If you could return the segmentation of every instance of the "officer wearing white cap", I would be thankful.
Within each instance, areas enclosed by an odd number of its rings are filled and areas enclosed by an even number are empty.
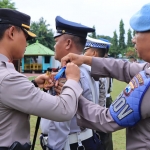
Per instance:
[[[100,142],[97,135],[90,129],[84,128],[81,129],[77,124],[76,119],[76,114],[70,121],[66,122],[57,122],[51,121],[47,124],[49,124],[48,141],[48,146],[50,150],[63,150],[61,149],[70,150],[68,149],[74,150],[78,149],[83,150],[81,149],[90,150],[96,150],[100,149]],[[94,29],[83,25],[78,23],[73,22],[66,20],[59,16],[57,16],[56,19],[56,27],[57,31],[55,35],[54,34],[55,42],[56,42],[54,47],[55,49],[55,59],[61,61],[61,58],[71,52],[80,55],[82,55],[85,46],[87,33],[92,32],[94,32]],[[80,81],[79,81],[83,90],[82,94],[83,96],[91,101],[98,101],[98,95],[95,81],[91,78],[90,74],[90,70],[89,66],[83,64],[80,68],[81,73],[80,76]]]
[[[111,44],[110,43],[107,39],[95,39],[88,37],[87,36],[87,41],[85,47],[85,51],[84,55],[86,56],[99,57],[106,57],[107,53],[108,55],[109,48]],[[111,98],[110,94],[112,83],[112,78],[99,78],[99,100],[98,104],[101,106],[109,108],[112,102],[112,98]],[[113,150],[112,133],[108,133],[100,132],[97,131],[97,134],[99,134],[103,148],[105,149],[103,150]]]
[[[96,39],[88,37],[87,36],[87,40],[84,50],[84,55],[86,56],[101,57],[105,57],[107,45],[107,44],[111,45],[110,44],[109,42],[104,42],[101,40]],[[100,90],[99,88],[100,95],[99,93],[99,99],[98,104],[101,106],[106,107],[106,96],[107,92],[106,88],[107,90],[106,84],[107,86],[106,82],[107,82],[106,78],[99,78],[99,82],[100,82],[99,86]]]
[[[132,29],[136,31],[135,37],[132,40],[135,45],[135,49],[138,53],[139,57],[148,62],[142,64],[126,62],[119,60],[112,59],[106,58],[95,58],[84,56],[80,56],[73,54],[68,55],[62,59],[62,65],[64,65],[69,61],[76,63],[78,66],[84,63],[90,65],[92,69],[91,72],[92,75],[95,79],[101,77],[112,77],[125,82],[129,83],[125,89],[120,94],[117,98],[112,104],[109,109],[96,105],[88,101],[81,96],[77,112],[79,116],[77,121],[80,126],[86,127],[105,132],[111,132],[126,128],[126,150],[145,150],[150,148],[150,130],[149,126],[150,120],[150,104],[149,100],[150,94],[150,36],[150,2],[141,8],[130,20],[130,24]]]
[[[45,79],[49,79],[46,75],[42,75],[38,77],[31,83],[26,76],[16,71],[12,63],[13,59],[20,59],[23,57],[27,44],[27,40],[35,37],[36,35],[30,31],[30,16],[15,10],[7,9],[0,9],[0,150],[30,150],[31,145],[30,142],[30,133],[29,114],[35,115],[49,119],[57,121],[66,121],[71,119],[75,115],[77,108],[78,103],[78,99],[82,92],[82,90],[78,82],[80,77],[80,72],[79,68],[75,65],[71,63],[67,66],[66,71],[66,75],[67,81],[63,87],[62,93],[58,96],[52,96],[40,90],[44,85]],[[47,89],[50,86],[46,86]],[[37,88],[39,86],[40,88]]]

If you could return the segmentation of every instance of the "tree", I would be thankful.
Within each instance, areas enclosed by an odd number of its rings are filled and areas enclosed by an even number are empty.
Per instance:
[[[109,51],[110,55],[111,55],[116,58],[117,56],[120,52],[118,50],[118,37],[116,31],[114,31],[114,33],[113,37],[111,41],[112,45],[110,46],[110,50]]]
[[[34,32],[37,36],[36,38],[29,41],[29,44],[32,44],[36,42],[36,40],[40,41],[38,42],[49,48],[52,50],[54,50],[54,46],[55,42],[53,36],[53,31],[50,29],[49,28],[50,25],[48,24],[46,24],[46,19],[45,21],[43,17],[41,18],[40,18],[38,22],[32,22],[31,24],[31,28],[32,32]]]
[[[127,47],[133,47],[132,38],[132,32],[129,28],[127,35],[128,39],[127,40]]]
[[[96,30],[94,25],[93,28],[94,30],[95,28],[95,32],[93,32],[90,34],[88,35],[92,38],[96,38]]]
[[[126,57],[131,58],[129,57],[137,58],[137,53],[135,51],[134,47],[129,47],[127,48]]]
[[[15,3],[13,2],[10,1],[12,0],[0,0],[0,8],[4,8],[17,9],[15,7]]]
[[[133,30],[133,38],[135,35],[135,30]]]
[[[121,19],[119,27],[120,34],[119,39],[119,49],[123,52],[124,52],[126,47],[125,43],[125,39],[124,35],[125,33],[123,20]]]
[[[104,35],[97,35],[96,39],[97,38],[98,39],[103,38],[109,40],[111,43],[112,37]]]

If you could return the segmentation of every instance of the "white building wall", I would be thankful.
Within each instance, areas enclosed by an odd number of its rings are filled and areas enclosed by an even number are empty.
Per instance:
[[[60,68],[61,67],[61,63],[59,61],[55,60],[54,56],[51,56],[51,62],[50,60],[51,68],[58,68],[59,67]]]
[[[38,56],[37,62],[38,64],[42,64],[42,57],[44,56]]]

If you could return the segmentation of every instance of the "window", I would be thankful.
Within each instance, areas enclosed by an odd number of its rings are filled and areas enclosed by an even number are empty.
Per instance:
[[[45,56],[45,63],[50,63],[50,56]]]

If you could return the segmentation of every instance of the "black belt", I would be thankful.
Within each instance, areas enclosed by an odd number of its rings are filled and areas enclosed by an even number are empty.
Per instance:
[[[0,150],[8,150],[8,148],[6,147],[0,147]]]

